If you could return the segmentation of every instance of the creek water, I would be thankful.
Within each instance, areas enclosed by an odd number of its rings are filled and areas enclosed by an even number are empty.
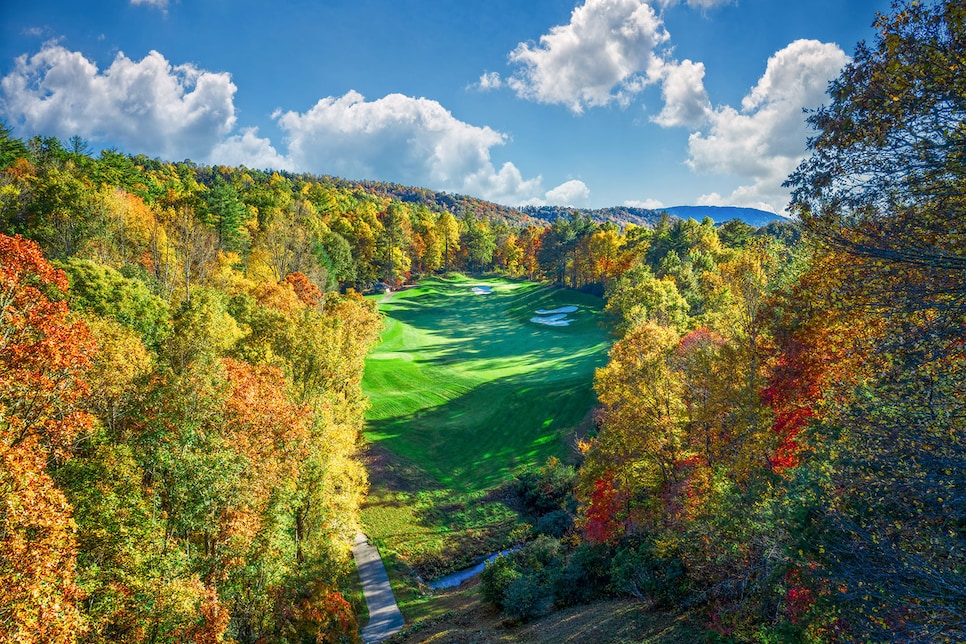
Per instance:
[[[484,570],[486,563],[492,562],[497,558],[519,550],[519,546],[495,553],[489,556],[477,565],[439,578],[429,582],[427,584],[431,589],[436,590],[455,587],[460,585],[465,581],[479,574]]]

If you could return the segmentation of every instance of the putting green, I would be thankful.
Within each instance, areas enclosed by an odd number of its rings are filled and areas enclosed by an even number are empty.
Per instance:
[[[547,457],[565,453],[564,439],[584,418],[595,402],[592,387],[594,369],[604,364],[610,343],[606,332],[599,326],[601,300],[578,293],[537,284],[496,279],[472,279],[459,276],[448,279],[430,278],[415,287],[381,299],[380,309],[387,316],[380,346],[368,358],[363,387],[372,404],[367,417],[366,438],[417,465],[444,488],[472,494],[502,484],[521,466],[544,462]],[[551,327],[530,322],[537,309],[549,310],[564,306],[578,306],[568,327]],[[484,295],[472,290],[478,286],[489,286],[493,292]]]

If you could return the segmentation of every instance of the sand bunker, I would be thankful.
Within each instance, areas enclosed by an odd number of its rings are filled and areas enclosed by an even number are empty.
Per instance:
[[[567,317],[567,314],[578,311],[578,306],[564,306],[550,310],[545,310],[541,309],[536,311],[537,317],[531,318],[531,322],[544,325],[557,327],[568,326],[573,321]]]
[[[535,317],[530,320],[531,322],[550,326],[569,326],[571,320],[565,318],[538,317]]]
[[[540,310],[534,311],[538,315],[550,315],[562,313],[572,313],[578,310],[578,306],[565,306],[550,310]]]
[[[567,318],[567,313],[558,313],[556,314],[536,318],[542,321],[556,321],[563,320]]]
[[[479,295],[487,295],[492,293],[492,287],[488,286],[475,286],[472,290],[473,293]]]

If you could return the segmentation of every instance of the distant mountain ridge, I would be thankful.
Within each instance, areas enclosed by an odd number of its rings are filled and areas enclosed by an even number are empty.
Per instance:
[[[433,210],[448,210],[458,217],[466,215],[504,221],[516,225],[543,224],[550,223],[562,216],[585,215],[598,222],[610,221],[622,226],[629,224],[652,227],[659,221],[663,213],[684,219],[691,218],[701,221],[707,215],[718,225],[736,218],[754,227],[763,227],[772,222],[789,222],[788,218],[759,209],[731,206],[677,206],[655,209],[623,206],[595,209],[588,209],[560,206],[531,206],[511,207],[465,195],[440,192],[429,189],[375,181],[356,181],[327,177],[329,181],[345,187],[354,187],[374,194],[397,199],[406,202],[423,204]]]
[[[598,209],[586,209],[558,206],[523,206],[519,210],[528,217],[550,223],[560,217],[566,217],[573,214],[589,216],[594,222],[612,222],[622,226],[629,224],[651,227],[659,223],[663,211],[650,209],[622,206]]]
[[[691,218],[699,221],[705,217],[710,217],[717,225],[735,219],[739,219],[752,226],[761,227],[773,222],[790,222],[789,218],[770,212],[753,208],[730,206],[676,206],[660,209],[665,212],[684,219]]]

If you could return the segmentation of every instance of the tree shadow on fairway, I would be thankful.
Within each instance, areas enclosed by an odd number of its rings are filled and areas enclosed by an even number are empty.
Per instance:
[[[592,386],[595,368],[604,365],[610,338],[597,324],[601,300],[536,284],[481,280],[428,280],[386,302],[382,309],[394,321],[370,360],[365,388],[374,401],[364,433],[374,448],[389,456],[388,476],[371,469],[372,493],[364,517],[373,534],[427,579],[473,563],[476,557],[509,546],[519,513],[494,491],[509,484],[519,467],[544,463],[549,456],[563,456],[567,449],[564,439],[579,427],[596,401]],[[581,306],[573,327],[546,327],[529,322],[537,309],[551,309],[568,304]],[[493,285],[491,295],[474,295],[470,289],[479,282]]]
[[[536,365],[543,361],[556,360],[571,354],[602,350],[608,343],[607,334],[596,325],[597,307],[585,306],[581,314],[589,319],[574,327],[549,327],[529,323],[529,318],[540,305],[535,301],[521,306],[521,302],[533,299],[530,295],[536,289],[519,287],[517,291],[497,292],[487,296],[474,296],[459,292],[429,294],[425,297],[413,298],[397,304],[386,311],[390,317],[438,341],[434,344],[419,348],[413,359],[422,364],[441,367],[456,366],[469,361],[491,361],[498,367],[512,368],[516,363],[517,369],[526,364]],[[525,321],[511,313],[511,308],[527,310]],[[393,347],[405,352],[405,346]]]
[[[485,383],[444,404],[404,416],[369,422],[367,433],[370,439],[389,450],[415,462],[441,486],[465,492],[479,492],[493,488],[506,481],[516,468],[541,462],[551,455],[559,456],[564,449],[561,439],[581,422],[595,401],[588,372],[592,373],[594,361],[601,365],[606,356],[601,353],[562,363],[551,382],[526,374]]]

